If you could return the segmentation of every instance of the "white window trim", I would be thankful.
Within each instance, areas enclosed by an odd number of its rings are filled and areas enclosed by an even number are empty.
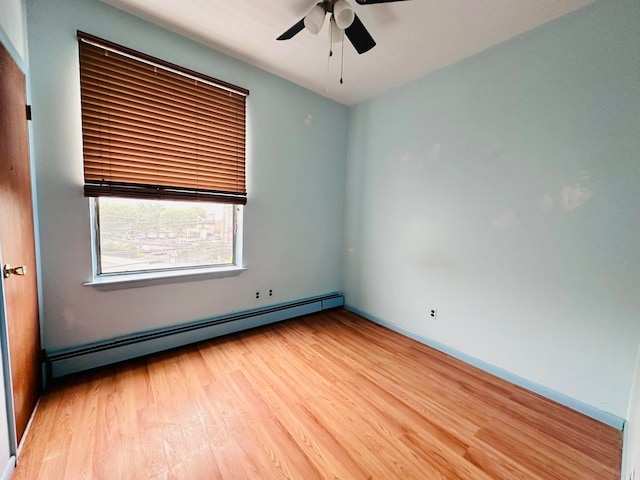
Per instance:
[[[92,276],[91,280],[83,283],[83,285],[97,288],[101,290],[110,290],[134,288],[173,283],[229,277],[238,275],[247,269],[243,264],[243,205],[237,205],[236,218],[236,224],[237,230],[235,235],[234,256],[235,263],[231,265],[211,266],[187,268],[180,268],[151,271],[121,273],[99,274],[98,244],[98,220],[96,214],[96,198],[89,198],[91,234]]]

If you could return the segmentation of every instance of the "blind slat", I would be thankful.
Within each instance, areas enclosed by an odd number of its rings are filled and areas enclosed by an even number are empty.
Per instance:
[[[146,116],[137,115],[134,110],[129,112],[119,108],[110,112],[104,112],[104,108],[109,108],[107,103],[103,109],[96,105],[86,107],[86,113],[83,123],[90,125],[95,125],[102,130],[124,128],[125,130],[133,127],[140,131],[155,131],[165,134],[174,133],[178,135],[186,133],[187,138],[191,138],[193,142],[203,142],[206,138],[214,141],[221,135],[227,135],[237,143],[239,142],[238,135],[244,133],[245,129],[232,125],[215,122],[211,122],[202,129],[200,123],[179,121],[168,121],[163,117],[159,115],[155,117],[150,114]],[[194,138],[192,134],[194,127],[203,133],[199,136]]]
[[[220,148],[206,152],[200,152],[196,149],[184,149],[165,144],[162,152],[158,152],[141,142],[137,144],[126,144],[120,141],[118,146],[114,146],[104,145],[103,148],[85,147],[85,152],[87,162],[97,157],[99,163],[104,151],[111,156],[114,162],[129,156],[140,157],[140,162],[145,163],[162,162],[165,158],[172,163],[198,166],[203,169],[219,169],[232,168],[236,168],[237,159],[236,150],[231,148],[224,149]],[[200,165],[203,159],[208,161],[211,165],[205,167]]]
[[[181,78],[169,77],[160,72],[144,70],[145,67],[133,62],[129,68],[120,64],[113,64],[103,51],[97,50],[91,55],[81,54],[81,61],[87,64],[86,73],[89,78],[98,78],[102,75],[115,83],[120,83],[124,85],[136,85],[155,90],[159,96],[166,94],[172,97],[183,97],[188,98],[193,96],[201,91],[206,90],[210,101],[214,101],[225,98],[224,103],[239,105],[244,105],[244,96],[231,94],[202,83],[189,81]]]
[[[246,203],[245,145],[246,139],[246,90],[196,73],[114,44],[79,32],[79,40],[85,183],[85,196],[114,195],[141,198],[165,198],[184,199],[191,196],[195,199],[236,203]]]
[[[109,185],[87,182],[84,187],[85,195],[90,197],[111,196],[136,198],[184,200],[214,202],[236,204],[246,204],[246,197],[238,197],[237,195],[227,192],[185,190],[166,188],[158,188],[157,186],[137,185],[131,184],[121,185],[113,184]]]
[[[205,108],[199,112],[206,115],[210,109],[232,120],[242,111],[242,104],[230,103],[228,98],[223,97],[218,100],[212,96],[210,90],[191,92],[191,97],[186,97],[183,92],[169,92],[173,95],[164,95],[156,89],[152,88],[150,84],[127,84],[119,83],[106,76],[98,74],[87,74],[84,78],[86,89],[88,93],[95,88],[100,88],[104,93],[108,92],[115,97],[128,97],[131,101],[144,103],[150,97],[158,99],[171,98],[171,103],[167,105],[162,104],[158,106],[166,108],[177,106],[181,110],[187,112],[191,109],[193,113],[198,113],[198,109]]]

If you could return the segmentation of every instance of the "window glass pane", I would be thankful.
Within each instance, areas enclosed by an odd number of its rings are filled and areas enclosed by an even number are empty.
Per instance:
[[[101,197],[95,201],[98,224],[98,265],[100,274],[135,272],[210,266],[234,265],[236,206],[230,204],[128,199]]]

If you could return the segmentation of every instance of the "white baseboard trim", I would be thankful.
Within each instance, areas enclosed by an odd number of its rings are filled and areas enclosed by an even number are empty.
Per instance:
[[[621,471],[621,480],[628,480],[628,475],[632,472],[627,472],[628,454],[629,456],[628,448],[629,432],[628,425],[628,421],[625,420],[622,430],[623,432],[622,448]]]
[[[484,361],[471,356],[434,340],[422,336],[379,318],[350,305],[345,305],[345,309],[353,312],[371,321],[433,348],[493,375],[572,409],[612,427],[622,431],[625,423],[625,419],[587,404],[557,391],[524,378]]]
[[[22,450],[26,442],[27,437],[30,435],[31,429],[35,416],[40,404],[41,399],[40,397],[37,401],[35,406],[31,414],[28,422],[26,426],[20,442],[17,447],[16,458],[16,464],[18,463]]]
[[[47,370],[50,377],[55,378],[167,350],[237,332],[344,305],[344,299],[341,293],[335,292],[329,294],[216,317],[156,330],[139,332],[126,336],[47,353]]]
[[[0,478],[0,480],[10,480],[12,476],[15,469],[16,463],[16,457],[12,455],[9,459],[3,470],[2,475]]]

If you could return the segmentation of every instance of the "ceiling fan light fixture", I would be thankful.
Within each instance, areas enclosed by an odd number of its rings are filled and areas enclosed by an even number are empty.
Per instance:
[[[331,38],[332,44],[336,44],[340,43],[343,39],[344,35],[344,31],[342,29],[338,28],[334,18],[332,17],[330,20],[331,24],[331,28],[330,30],[331,34]]]
[[[333,16],[338,27],[343,30],[351,26],[355,18],[355,14],[353,10],[348,3],[344,0],[339,0],[334,3],[333,9]]]
[[[320,3],[310,10],[304,19],[304,24],[305,28],[313,34],[316,35],[319,33],[324,23],[325,18],[326,14],[324,9]]]

